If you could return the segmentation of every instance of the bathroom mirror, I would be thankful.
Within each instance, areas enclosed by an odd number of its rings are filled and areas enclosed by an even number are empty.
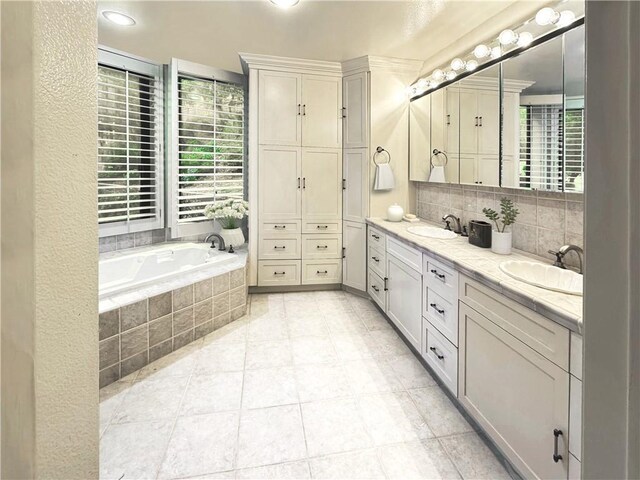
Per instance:
[[[564,190],[568,192],[584,192],[584,114],[585,92],[585,27],[581,26],[568,32],[564,36],[564,101],[565,105],[564,116]]]
[[[505,86],[503,100],[504,127],[502,131],[503,158],[501,173],[501,185],[505,187],[553,191],[562,191],[564,179],[563,158],[564,90],[563,67],[563,37],[560,36],[534,47],[502,63],[502,78]]]

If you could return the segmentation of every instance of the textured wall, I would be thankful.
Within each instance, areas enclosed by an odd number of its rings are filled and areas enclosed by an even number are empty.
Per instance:
[[[96,168],[97,134],[96,88],[97,58],[96,5],[92,2],[2,2],[2,259],[2,477],[7,478],[96,478],[98,469],[98,403],[97,244]]]
[[[421,218],[440,223],[443,215],[452,213],[460,218],[466,224],[471,220],[487,220],[481,210],[486,207],[498,210],[500,199],[504,197],[513,200],[520,212],[516,222],[511,228],[513,232],[513,246],[518,249],[547,258],[555,258],[547,253],[550,249],[556,250],[564,244],[573,244],[583,247],[583,194],[574,194],[556,193],[499,188],[425,183],[417,183],[417,213]],[[567,256],[567,264],[578,265],[574,254]]]

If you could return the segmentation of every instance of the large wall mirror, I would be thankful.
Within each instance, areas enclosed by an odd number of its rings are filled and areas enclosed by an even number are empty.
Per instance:
[[[529,48],[516,55],[412,101],[410,111],[410,144],[411,180],[554,191],[582,192],[584,181],[584,111],[585,72],[584,26],[580,26]],[[433,155],[434,149],[445,155]]]

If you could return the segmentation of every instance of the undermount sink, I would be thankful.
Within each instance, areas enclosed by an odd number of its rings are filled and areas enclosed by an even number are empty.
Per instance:
[[[408,232],[419,236],[432,238],[439,239],[452,239],[457,237],[457,234],[451,231],[440,228],[428,226],[414,226],[407,228]]]
[[[573,295],[583,296],[583,276],[573,271],[539,263],[524,261],[507,261],[500,264],[500,269],[506,274],[515,279],[541,288]]]

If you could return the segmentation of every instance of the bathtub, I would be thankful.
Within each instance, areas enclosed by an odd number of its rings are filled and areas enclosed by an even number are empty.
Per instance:
[[[101,259],[99,263],[99,293],[100,299],[110,296],[121,294],[190,274],[216,266],[222,267],[233,264],[238,260],[236,255],[210,248],[208,243],[179,243],[165,244],[110,258]]]

